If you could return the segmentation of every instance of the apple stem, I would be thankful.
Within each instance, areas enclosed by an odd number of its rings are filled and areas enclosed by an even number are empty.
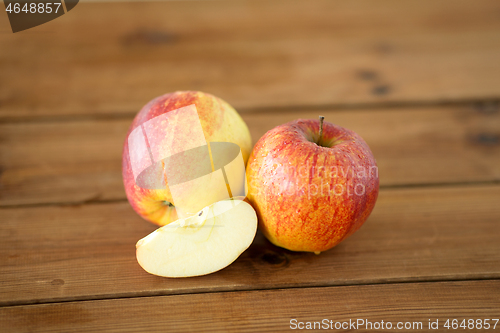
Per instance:
[[[320,145],[321,140],[322,142],[323,128],[323,122],[325,117],[323,116],[319,116],[320,125],[319,136],[317,144]]]

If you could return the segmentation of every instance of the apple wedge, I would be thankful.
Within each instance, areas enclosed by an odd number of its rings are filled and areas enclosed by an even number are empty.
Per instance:
[[[256,234],[257,226],[257,218],[256,213],[252,206],[241,200],[223,200],[206,207],[193,216],[177,220],[156,230],[137,242],[136,249],[137,260],[141,267],[150,274],[166,277],[185,277],[205,275],[225,268],[239,257],[251,244]]]

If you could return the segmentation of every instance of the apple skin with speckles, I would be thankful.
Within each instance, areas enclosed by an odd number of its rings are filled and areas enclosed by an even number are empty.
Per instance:
[[[162,226],[170,223],[178,219],[177,212],[173,204],[172,195],[168,187],[156,189],[142,188],[136,184],[129,156],[129,144],[127,139],[132,131],[139,126],[154,118],[181,108],[195,105],[206,142],[230,142],[239,146],[245,163],[247,162],[252,146],[251,136],[247,126],[235,109],[222,99],[206,93],[195,91],[178,91],[160,96],[152,100],[141,109],[134,119],[130,127],[125,140],[122,157],[122,176],[127,197],[134,210],[143,218],[157,225]],[[175,128],[175,135],[173,139],[181,142],[173,142],[173,144],[182,145],[182,140],[189,140],[191,128]],[[149,138],[149,145],[163,145],[169,140],[164,136]],[[213,202],[219,201],[215,197]],[[209,198],[202,199],[208,202]],[[206,193],[207,197],[212,194]]]
[[[320,138],[320,121],[299,119],[279,126],[267,132],[256,144],[251,154],[247,165],[248,199],[256,210],[259,220],[259,227],[265,236],[275,245],[294,251],[314,252],[318,254],[335,246],[358,230],[367,219],[374,207],[378,196],[379,188],[378,170],[374,156],[365,141],[355,132],[327,122],[322,123],[323,131]]]

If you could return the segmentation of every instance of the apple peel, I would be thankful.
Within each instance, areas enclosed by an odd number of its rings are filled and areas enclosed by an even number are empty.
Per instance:
[[[226,267],[236,260],[250,245],[255,237],[257,229],[257,215],[252,206],[245,201],[229,199],[217,202],[200,210],[197,214],[186,218],[177,220],[156,230],[147,236],[138,241],[136,245],[136,254],[138,262],[143,269],[151,274],[166,277],[186,277],[210,274]]]

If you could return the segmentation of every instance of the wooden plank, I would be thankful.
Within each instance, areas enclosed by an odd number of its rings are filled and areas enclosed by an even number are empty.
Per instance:
[[[92,121],[78,121],[32,124],[10,124],[0,125],[0,200],[4,205],[74,202],[84,202],[94,200],[124,199],[125,195],[121,176],[121,151],[131,119],[126,120]]]
[[[256,1],[185,1],[105,3],[80,3],[75,10],[54,21],[21,33],[11,34],[6,15],[0,15],[0,83],[0,119],[83,114],[133,113],[154,97],[174,90],[202,90],[220,96],[238,108],[247,109],[279,106],[419,102],[435,102],[495,98],[500,98],[500,22],[498,18],[500,3],[494,0],[399,1],[391,0],[375,3],[369,0],[345,1],[314,0],[310,1],[260,0]]]
[[[368,142],[378,162],[381,186],[417,184],[431,184],[500,181],[500,110],[493,107],[454,106],[450,107],[436,107],[373,109],[335,111],[331,110],[290,112],[286,113],[274,112],[242,115],[250,128],[254,143],[270,128],[298,118],[317,118],[319,112],[328,120],[356,131]],[[132,118],[122,119],[0,124],[0,206],[28,204],[57,203],[78,203],[92,201],[125,199],[121,175],[121,159],[122,145]]]
[[[0,308],[0,327],[8,328],[9,332],[130,332],[254,332],[258,331],[281,332],[299,328],[299,321],[305,329],[308,322],[326,323],[324,327],[317,324],[316,328],[335,330],[335,325],[340,325],[339,330],[346,331],[352,330],[389,332],[407,324],[405,332],[423,331],[450,332],[444,326],[447,320],[458,319],[458,326],[465,318],[465,325],[469,325],[468,319],[475,319],[471,331],[484,331],[483,325],[475,327],[477,320],[489,319],[490,330],[499,329],[498,321],[500,304],[500,280],[478,281],[356,286],[257,291],[137,298],[35,305]],[[438,330],[431,330],[428,325],[437,321]]]
[[[149,275],[137,264],[135,256],[135,242],[156,228],[139,218],[126,202],[62,207],[54,206],[0,209],[0,305],[25,304],[58,301],[177,294],[239,290],[363,284],[409,281],[426,281],[500,278],[500,243],[497,238],[500,233],[500,186],[481,186],[422,189],[390,189],[381,191],[375,210],[367,222],[358,232],[335,248],[319,255],[287,251],[273,246],[259,233],[251,247],[234,263],[225,269],[207,276],[184,279],[169,279]]]

